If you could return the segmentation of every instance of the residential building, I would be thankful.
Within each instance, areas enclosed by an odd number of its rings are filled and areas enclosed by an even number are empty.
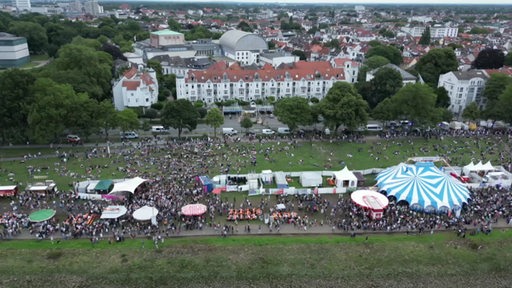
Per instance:
[[[149,108],[150,106],[158,101],[158,83],[155,70],[149,69],[145,69],[140,66],[140,68],[133,66],[123,74],[123,76],[114,84],[113,89],[114,106],[116,110],[123,110],[130,107],[134,108],[137,107],[142,107]]]
[[[219,40],[224,56],[239,62],[240,64],[245,65],[260,64],[260,54],[268,50],[268,45],[264,39],[259,35],[239,30],[231,30],[224,33]]]
[[[447,37],[457,37],[458,33],[458,27],[452,27],[437,25],[433,25],[435,26],[430,27],[430,34],[432,39],[437,39]],[[409,34],[413,37],[421,37],[424,32],[426,28],[425,26],[416,26],[412,27],[402,27],[401,30],[402,31]]]
[[[262,64],[267,63],[273,66],[274,67],[276,67],[282,64],[289,64],[297,62],[300,60],[298,56],[283,52],[269,52],[267,53],[262,53],[260,56],[260,60]]]
[[[367,72],[366,76],[366,80],[367,82],[372,80],[377,71],[384,67],[391,68],[399,72],[402,78],[403,85],[416,83],[418,81],[418,77],[417,77],[402,69],[396,65],[389,63],[373,70]]]
[[[90,0],[92,1],[88,1],[84,2],[83,9],[84,7],[84,12],[93,16],[98,16],[104,13],[103,6],[99,5],[97,1],[98,0]]]
[[[25,11],[30,12],[31,10],[31,1],[29,0],[13,0],[12,3],[12,4],[16,9],[17,12],[21,12]]]
[[[291,64],[283,64],[275,68],[266,63],[261,69],[254,66],[243,67],[236,63],[229,66],[226,62],[221,61],[202,71],[194,70],[189,70],[184,78],[177,75],[176,86],[178,99],[187,99],[191,101],[201,100],[210,103],[234,99],[249,101],[266,98],[271,96],[277,99],[295,96],[322,99],[336,81],[345,81],[345,72],[343,68],[335,68],[328,61],[314,62],[301,61]]]
[[[453,71],[439,76],[438,87],[444,87],[448,92],[450,99],[450,105],[448,109],[456,116],[460,117],[467,106],[472,102],[476,102],[480,108],[485,108],[486,100],[483,96],[483,92],[485,88],[485,84],[489,77],[487,73],[483,70],[471,70],[467,71]]]
[[[0,68],[4,68],[17,67],[27,63],[30,61],[30,57],[26,38],[22,37],[18,37],[8,33],[0,32]]]
[[[168,29],[164,29],[164,30],[155,31],[150,33],[150,43],[151,47],[157,48],[161,48],[165,46],[174,45],[181,45],[185,44],[185,40],[184,35],[183,33],[173,31]]]
[[[345,73],[345,81],[350,83],[354,83],[357,82],[358,75],[361,64],[360,62],[355,61],[348,58],[335,58],[331,60],[331,63],[334,68],[340,68],[344,69]]]

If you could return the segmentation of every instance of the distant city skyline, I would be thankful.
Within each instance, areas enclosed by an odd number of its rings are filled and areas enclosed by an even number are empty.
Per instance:
[[[351,0],[320,0],[316,1],[306,0],[191,0],[138,0],[134,0],[130,2],[139,2],[143,1],[150,2],[178,2],[199,3],[253,3],[264,3],[268,4],[272,3],[277,4],[336,4],[368,5],[383,4],[404,4],[413,5],[417,4],[422,5],[437,5],[441,4],[450,5],[512,5],[511,0],[490,0],[486,1],[480,0],[366,0],[361,1]],[[101,1],[105,3],[110,1]],[[117,2],[117,0],[112,1]]]

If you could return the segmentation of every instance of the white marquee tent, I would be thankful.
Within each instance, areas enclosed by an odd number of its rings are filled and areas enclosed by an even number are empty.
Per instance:
[[[302,186],[305,187],[317,187],[322,185],[322,181],[323,181],[321,174],[318,172],[302,172],[300,176],[300,181]]]
[[[127,210],[128,209],[124,206],[123,206],[112,205],[107,207],[103,210],[100,218],[103,219],[116,219],[126,214]]]
[[[337,178],[336,179],[336,187],[339,188],[343,188],[341,187],[348,188],[353,188],[357,187],[357,184],[358,180],[354,173],[350,171],[347,167],[345,167],[341,170],[336,172],[333,172],[333,177]]]
[[[134,211],[132,215],[135,220],[144,221],[150,220],[151,219],[155,217],[160,212],[156,208],[148,206],[144,206]]]
[[[129,192],[133,194],[134,194],[136,189],[143,183],[149,181],[147,180],[139,177],[135,177],[135,178],[120,182],[114,184],[114,186],[112,190],[109,194],[119,192]]]

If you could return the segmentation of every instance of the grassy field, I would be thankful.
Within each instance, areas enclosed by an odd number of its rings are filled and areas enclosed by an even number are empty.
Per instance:
[[[222,238],[216,237],[181,238],[167,239],[157,250],[150,240],[131,240],[112,244],[102,241],[94,246],[86,240],[68,241],[53,245],[49,242],[25,241],[2,242],[0,246],[1,270],[0,287],[219,287],[475,287],[507,287],[512,281],[512,269],[509,264],[512,254],[511,231],[495,231],[488,236],[480,235],[458,238],[452,232],[447,233],[407,236],[403,234],[383,235],[372,235],[366,240],[364,235],[351,238],[345,235],[301,236],[247,236]]]
[[[422,139],[404,140],[384,140],[376,139],[361,143],[298,142],[294,147],[285,141],[262,143],[231,143],[220,148],[213,149],[205,160],[212,163],[209,169],[211,177],[223,173],[220,163],[231,165],[230,173],[260,172],[266,169],[277,171],[307,171],[338,170],[347,165],[349,169],[354,170],[373,168],[385,168],[406,161],[409,157],[420,156],[449,156],[451,165],[467,165],[471,160],[480,161],[491,160],[493,164],[499,164],[499,154],[495,151],[511,151],[507,143],[460,138],[447,138],[443,140],[426,140]],[[111,158],[85,158],[86,147],[62,148],[60,152],[76,155],[65,163],[56,157],[45,159],[37,158],[24,161],[0,161],[0,185],[6,185],[11,183],[9,173],[14,174],[14,182],[19,183],[23,186],[46,178],[55,180],[62,189],[67,189],[70,183],[88,178],[96,179],[117,178],[122,178],[126,175],[118,170],[127,165],[125,159],[115,152]],[[22,157],[28,154],[55,155],[55,149],[45,148],[22,148],[10,149],[2,148],[0,152],[0,159],[16,157]],[[141,172],[150,172],[160,170],[158,164],[151,167],[137,167]],[[163,150],[154,154],[155,158],[172,155],[172,151]],[[256,165],[251,165],[249,157],[256,157]],[[28,168],[34,168],[34,175],[29,175]],[[139,153],[134,153],[130,157],[140,157]],[[266,150],[271,151],[265,156]]]

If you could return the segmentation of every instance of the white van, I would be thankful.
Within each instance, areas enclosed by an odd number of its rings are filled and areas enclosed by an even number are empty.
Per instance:
[[[280,134],[290,134],[290,129],[287,127],[280,127],[277,129],[277,133]]]
[[[222,131],[224,135],[230,135],[228,136],[237,135],[238,131],[233,128],[222,128]]]
[[[121,132],[121,139],[138,139],[139,137],[139,135],[134,131],[128,131],[126,132]]]
[[[169,130],[165,128],[166,127],[159,125],[155,125],[157,126],[152,126],[151,131],[151,132],[156,133],[165,133],[169,132]]]
[[[371,131],[381,131],[383,130],[382,126],[381,126],[378,124],[367,124],[366,126],[366,130]]]

